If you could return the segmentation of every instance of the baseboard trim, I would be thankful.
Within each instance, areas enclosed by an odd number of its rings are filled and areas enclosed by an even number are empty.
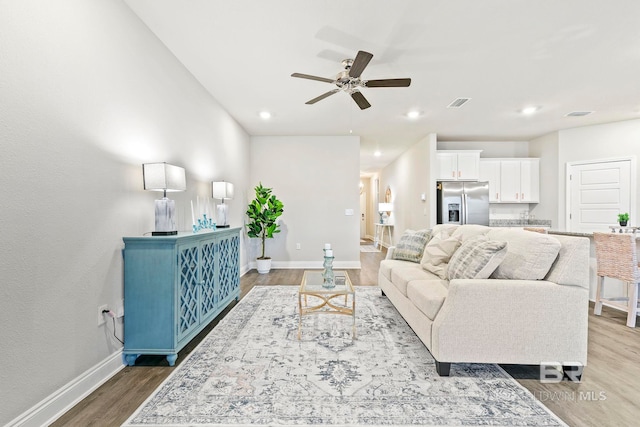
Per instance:
[[[68,383],[7,424],[7,427],[39,427],[45,425],[49,425],[66,413],[67,411],[77,404],[125,367],[122,360],[122,351],[120,350],[105,359]]]
[[[255,266],[251,267],[251,265],[250,264],[246,264],[242,266],[240,270],[240,274],[241,278],[243,276],[253,268],[257,268]]]

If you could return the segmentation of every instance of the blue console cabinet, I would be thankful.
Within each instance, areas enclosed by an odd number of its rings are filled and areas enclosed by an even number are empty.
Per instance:
[[[134,365],[137,357],[142,354],[165,355],[170,366],[174,365],[179,351],[192,339],[233,300],[238,300],[240,295],[240,227],[200,233],[182,233],[172,236],[124,237],[124,359],[128,365]]]

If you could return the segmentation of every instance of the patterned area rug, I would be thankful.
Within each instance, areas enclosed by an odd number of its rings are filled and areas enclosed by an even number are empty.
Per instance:
[[[375,247],[376,246],[370,245],[360,245],[360,252],[380,252],[380,250]]]
[[[452,364],[450,377],[439,377],[435,371],[434,362],[428,351],[377,287],[358,287],[356,293],[357,340],[351,339],[351,317],[324,314],[304,316],[302,326],[302,339],[298,341],[297,286],[256,287],[220,322],[188,357],[126,422],[125,426],[383,426],[565,426],[562,422],[498,366],[477,364]]]

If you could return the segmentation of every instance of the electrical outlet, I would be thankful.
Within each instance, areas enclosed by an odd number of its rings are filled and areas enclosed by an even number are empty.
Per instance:
[[[104,311],[102,310],[109,310],[109,309],[108,305],[102,305],[98,307],[98,326],[100,326],[106,323],[106,318],[107,314],[102,312]]]

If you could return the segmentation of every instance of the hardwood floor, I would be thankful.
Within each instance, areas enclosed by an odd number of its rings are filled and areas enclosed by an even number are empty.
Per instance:
[[[564,381],[552,384],[544,384],[539,381],[539,368],[530,366],[503,366],[519,383],[533,393],[535,397],[571,426],[631,426],[640,424],[640,410],[636,402],[640,401],[640,328],[629,328],[625,326],[627,314],[605,307],[602,316],[593,316],[591,307],[589,317],[589,344],[588,365],[585,369],[582,383]],[[154,356],[142,356],[136,362],[136,367],[126,367],[56,421],[52,426],[120,426],[174,369],[168,366],[164,357]],[[304,270],[273,270],[267,275],[259,274],[254,269],[241,277],[241,299],[256,285],[299,285]],[[353,284],[359,286],[375,286],[377,282],[377,273],[380,260],[384,258],[385,253],[361,252],[362,270],[348,270]],[[178,354],[177,367],[206,335],[229,311],[236,303],[233,303]]]

